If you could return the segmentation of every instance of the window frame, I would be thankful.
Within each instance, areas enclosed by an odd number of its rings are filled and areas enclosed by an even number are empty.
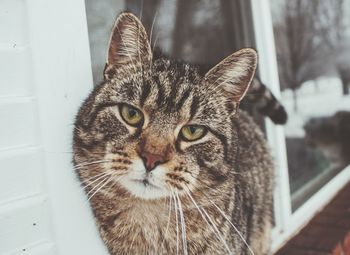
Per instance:
[[[312,219],[315,214],[324,208],[330,201],[350,180],[350,166],[348,166],[331,179],[302,205],[292,213],[291,204],[291,199],[288,170],[285,135],[283,127],[274,125],[271,121],[267,119],[266,124],[267,139],[272,150],[276,165],[274,201],[275,226],[272,235],[272,252],[276,251]],[[277,98],[281,98],[280,87],[278,75],[277,60],[270,4],[269,0],[251,0],[256,43],[259,56],[259,74],[263,82],[268,85]]]

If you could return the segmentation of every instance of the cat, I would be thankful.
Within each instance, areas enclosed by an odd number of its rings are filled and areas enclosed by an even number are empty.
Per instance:
[[[103,83],[96,87],[82,105],[76,117],[73,141],[73,162],[80,181],[87,193],[101,237],[111,254],[268,254],[272,222],[274,165],[264,135],[248,114],[237,107],[249,89],[257,64],[257,53],[252,49],[246,48],[233,53],[203,75],[190,65],[162,57],[154,58],[145,29],[137,17],[125,11],[117,19],[111,34]]]
[[[316,147],[321,150],[324,155],[330,162],[334,168],[344,167],[350,163],[350,111],[339,111],[333,115],[329,117],[312,118],[305,124],[304,129],[306,134],[305,139],[308,144],[312,146]]]

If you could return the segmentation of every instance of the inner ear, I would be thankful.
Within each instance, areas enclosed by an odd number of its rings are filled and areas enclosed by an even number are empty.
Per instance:
[[[209,84],[213,91],[216,90],[222,90],[229,98],[232,103],[236,105],[242,100],[248,90],[249,87],[254,76],[257,64],[257,55],[256,51],[250,48],[246,48],[238,51],[232,54],[223,60],[218,64],[210,70],[207,73],[204,78],[205,82]]]
[[[137,71],[141,68],[149,68],[152,60],[152,54],[150,44],[144,27],[138,18],[131,13],[125,12],[118,16],[111,33],[108,48],[108,52],[104,74],[106,79],[110,79],[113,74],[115,69],[123,66],[130,65],[133,71]]]

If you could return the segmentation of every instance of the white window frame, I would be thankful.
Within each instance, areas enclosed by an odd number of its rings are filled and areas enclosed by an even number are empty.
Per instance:
[[[276,175],[275,180],[276,184],[274,197],[275,226],[272,236],[272,252],[276,251],[312,219],[314,215],[327,205],[332,198],[350,181],[350,166],[341,171],[319,190],[300,207],[296,211],[292,212],[291,205],[291,201],[288,171],[287,157],[285,139],[283,127],[274,125],[270,120],[266,120],[266,128],[268,140],[274,156],[276,167]],[[278,99],[280,97],[280,88],[278,74],[276,53],[270,4],[269,0],[251,0],[256,42],[259,56],[259,74],[263,82],[269,86]]]

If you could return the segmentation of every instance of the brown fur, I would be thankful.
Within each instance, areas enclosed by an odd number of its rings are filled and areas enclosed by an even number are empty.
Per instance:
[[[227,254],[250,254],[244,238],[255,254],[267,254],[271,222],[273,179],[273,165],[262,132],[246,113],[238,110],[238,106],[248,89],[256,68],[256,53],[250,49],[242,50],[228,57],[212,69],[203,78],[194,67],[164,58],[153,59],[144,29],[136,17],[124,12],[118,19],[112,33],[108,61],[105,71],[105,81],[93,91],[83,104],[77,116],[74,135],[74,162],[78,175],[88,194],[101,235],[111,254]],[[145,115],[142,125],[137,128],[129,126],[120,116],[120,105],[125,103],[139,109]],[[181,127],[190,124],[202,125],[208,132],[199,140],[192,142],[182,141],[179,134]],[[145,149],[157,154],[165,153],[167,158],[150,172],[146,173],[140,156]]]

